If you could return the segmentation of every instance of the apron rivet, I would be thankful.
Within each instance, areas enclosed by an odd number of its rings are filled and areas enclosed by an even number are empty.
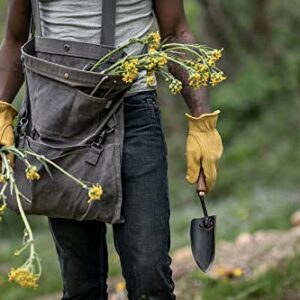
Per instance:
[[[64,73],[64,77],[66,80],[69,79],[69,75],[70,77],[69,73],[65,72],[67,73]]]
[[[68,44],[64,44],[64,49],[65,51],[69,51],[70,49],[70,45]]]

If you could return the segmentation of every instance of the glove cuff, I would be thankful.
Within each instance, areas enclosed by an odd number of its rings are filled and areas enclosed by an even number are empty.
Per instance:
[[[205,132],[210,131],[216,128],[217,121],[218,119],[218,115],[220,114],[220,110],[216,110],[215,112],[202,114],[200,117],[194,117],[186,113],[185,116],[187,117],[189,126],[189,132],[194,131],[200,131]]]
[[[17,116],[18,112],[15,108],[14,106],[7,102],[0,100],[0,113],[4,112],[8,112],[12,119],[12,120]]]

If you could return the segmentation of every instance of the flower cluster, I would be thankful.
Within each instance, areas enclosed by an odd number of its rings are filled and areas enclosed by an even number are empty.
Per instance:
[[[26,179],[31,181],[35,180],[39,180],[40,179],[40,175],[37,170],[37,167],[35,166],[29,165],[26,170]]]
[[[215,66],[216,62],[222,57],[222,54],[223,48],[221,49],[216,49],[212,51],[211,50],[208,54],[208,61],[207,61],[209,66]]]
[[[198,89],[204,86],[210,85],[214,86],[220,83],[226,79],[224,73],[216,67],[216,63],[221,59],[223,49],[213,49],[206,46],[194,44],[163,43],[158,32],[153,32],[140,39],[130,39],[128,43],[120,47],[115,49],[109,54],[99,60],[94,66],[95,68],[106,62],[110,56],[123,49],[133,44],[143,44],[147,46],[148,52],[137,55],[131,54],[120,60],[101,72],[105,74],[121,75],[124,82],[130,84],[136,79],[141,71],[146,71],[146,81],[149,86],[154,86],[156,83],[155,73],[162,75],[166,81],[172,94],[177,94],[183,89],[183,84],[170,73],[169,65],[176,65],[183,70],[183,74],[187,72],[188,80],[184,84],[193,88]]]
[[[151,87],[151,86],[155,86],[156,85],[156,81],[155,72],[153,71],[148,71],[147,73],[147,77],[146,79],[147,85]]]
[[[151,33],[150,33],[145,37],[144,42],[147,46],[148,44],[148,49],[151,50],[153,49],[156,50],[160,47],[161,42],[161,38],[159,33],[157,32],[153,32]]]
[[[2,221],[2,217],[7,207],[7,205],[8,204],[4,203],[0,206],[0,221]]]
[[[8,182],[8,178],[6,176],[2,174],[0,174],[0,183],[4,184]]]
[[[130,60],[125,60],[119,70],[121,71],[122,75],[122,80],[126,83],[131,83],[137,78],[139,71],[138,67],[139,63],[138,59],[128,59]]]
[[[95,184],[89,189],[88,194],[89,198],[88,203],[91,203],[89,202],[100,200],[103,193],[103,191],[102,186],[98,184]]]
[[[150,49],[147,56],[143,59],[141,59],[141,66],[148,71],[157,70],[164,66],[168,63],[168,57],[166,53],[164,52],[159,52],[155,50],[151,49]]]
[[[165,79],[168,84],[169,89],[172,95],[176,95],[180,93],[182,89],[182,82],[175,78],[176,77],[170,76],[169,77]]]
[[[10,282],[14,282],[24,288],[36,288],[38,287],[38,283],[37,282],[39,278],[39,275],[35,274],[27,267],[21,267],[16,269],[12,268],[8,276],[9,283]]]
[[[238,278],[244,275],[244,270],[238,267],[234,267],[228,266],[226,267],[221,267],[217,268],[215,272],[217,277],[220,278],[224,278],[222,279],[229,278]]]
[[[211,85],[214,86],[220,83],[225,80],[226,80],[226,77],[222,71],[216,73],[213,73],[211,76]]]

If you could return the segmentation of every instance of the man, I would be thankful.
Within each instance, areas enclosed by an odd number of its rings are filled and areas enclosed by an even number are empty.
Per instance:
[[[123,213],[126,223],[114,225],[114,242],[121,261],[123,275],[126,281],[129,299],[134,300],[142,299],[161,300],[175,299],[174,290],[170,266],[171,260],[168,254],[170,245],[166,149],[155,98],[155,90],[146,86],[145,79],[142,75],[134,84],[125,98],[125,133],[122,172],[124,194]],[[82,299],[86,300],[107,299],[106,283],[108,267],[107,265],[106,228],[104,223],[95,221],[78,221],[67,219],[49,218],[49,223],[59,257],[64,285],[63,299]],[[187,75],[178,66],[170,65],[171,72],[183,82],[182,94],[190,111],[187,117],[189,124],[189,133],[186,152],[188,165],[187,180],[191,183],[196,183],[199,178],[198,191],[209,193],[213,186],[216,178],[216,166],[222,152],[221,138],[215,128],[219,111],[210,113],[206,89],[195,90],[189,87]],[[0,119],[1,145],[12,145],[14,140],[11,124],[16,112],[10,104],[24,81],[20,59],[20,47],[28,39],[31,10],[30,0],[10,0],[5,33],[0,50]],[[118,0],[116,20],[116,47],[132,36],[142,37],[150,29],[155,14],[157,19],[161,37],[180,43],[196,43],[187,23],[183,6],[183,0]],[[39,9],[42,36],[69,40],[82,41],[97,44],[99,35],[101,21],[101,0],[77,1],[71,0],[49,1],[40,1]],[[199,175],[203,169],[204,178]]]

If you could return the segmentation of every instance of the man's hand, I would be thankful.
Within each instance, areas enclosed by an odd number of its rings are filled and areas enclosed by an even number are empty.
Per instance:
[[[0,101],[0,147],[4,146],[8,147],[14,145],[13,121],[17,114],[17,112],[15,108],[10,104],[6,102],[2,101]],[[14,158],[12,154],[8,152],[7,157],[10,162],[11,166],[13,166],[14,162]]]
[[[223,147],[221,138],[216,128],[217,119],[220,112],[219,110],[212,113],[206,113],[197,118],[193,117],[186,113],[189,125],[189,129],[186,147],[187,169],[186,180],[193,184],[199,180],[201,183],[200,172],[203,170],[205,182],[205,187],[200,185],[200,189],[207,194],[213,187],[215,183],[217,175],[217,164],[223,152]],[[198,183],[198,190],[199,188],[199,181]]]

